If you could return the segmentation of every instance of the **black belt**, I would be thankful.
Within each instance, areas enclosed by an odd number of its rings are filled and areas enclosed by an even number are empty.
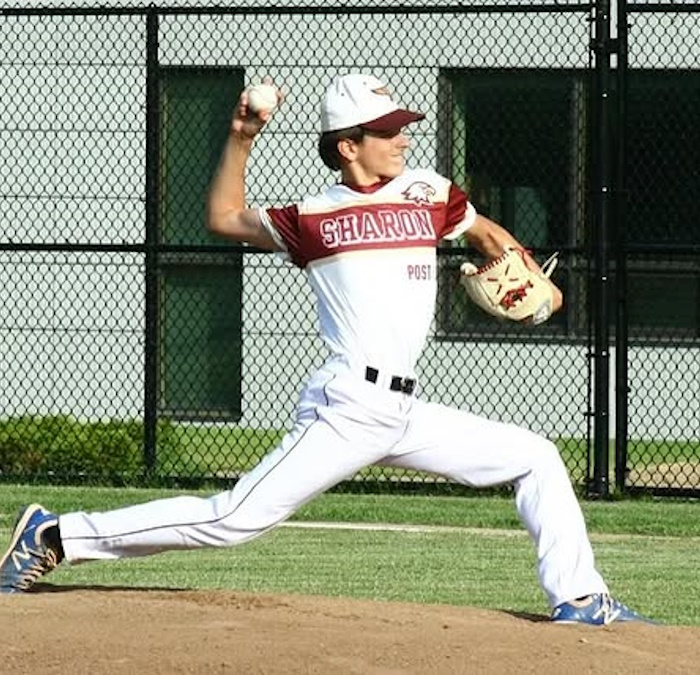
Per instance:
[[[408,378],[397,376],[392,376],[389,386],[389,390],[400,392],[409,395],[413,394],[416,386],[416,379]],[[365,373],[365,379],[370,382],[376,384],[378,379],[379,373],[377,369],[367,366]]]

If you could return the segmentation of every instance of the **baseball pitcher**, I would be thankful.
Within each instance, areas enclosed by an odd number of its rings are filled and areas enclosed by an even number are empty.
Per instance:
[[[217,235],[274,252],[305,271],[317,300],[321,336],[331,352],[325,364],[311,375],[300,394],[295,423],[279,445],[231,489],[209,498],[177,497],[102,513],[69,513],[58,516],[35,504],[22,511],[0,570],[2,592],[23,592],[61,561],[75,562],[147,555],[169,550],[232,546],[246,542],[270,530],[311,499],[372,463],[432,472],[460,484],[477,487],[514,484],[516,508],[535,545],[540,583],[553,609],[552,621],[596,624],[645,619],[612,597],[596,567],[583,516],[555,444],[529,430],[421,399],[416,365],[434,315],[437,284],[436,247],[441,240],[463,236],[490,261],[484,267],[462,266],[462,282],[469,296],[494,316],[538,324],[562,307],[562,293],[550,279],[552,263],[543,271],[515,238],[499,225],[476,212],[463,190],[430,168],[410,170],[404,166],[409,143],[404,127],[421,122],[425,115],[399,107],[385,82],[369,74],[355,73],[336,78],[322,97],[319,154],[325,165],[339,172],[339,183],[284,208],[247,208],[244,176],[253,143],[281,101],[281,93],[270,81],[241,95],[208,200],[208,228]]]

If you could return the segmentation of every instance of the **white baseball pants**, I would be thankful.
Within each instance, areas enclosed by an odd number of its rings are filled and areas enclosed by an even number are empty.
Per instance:
[[[365,380],[356,374],[333,363],[319,370],[302,391],[294,429],[254,469],[240,479],[232,489],[209,498],[181,497],[165,499],[102,513],[70,513],[60,517],[59,524],[66,559],[70,562],[150,555],[161,551],[230,546],[246,542],[277,526],[303,504],[367,466],[376,463],[436,473],[463,485],[482,487],[514,483],[517,512],[536,545],[539,580],[552,606],[592,593],[608,592],[606,585],[596,568],[582,513],[556,446],[546,439],[517,426],[492,421],[444,405],[427,403]]]

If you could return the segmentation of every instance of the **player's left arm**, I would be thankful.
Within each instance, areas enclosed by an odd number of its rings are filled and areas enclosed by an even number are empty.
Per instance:
[[[498,224],[482,215],[478,214],[473,224],[464,233],[468,242],[489,259],[499,258],[507,248],[514,248],[525,252],[524,257],[526,264],[530,269],[541,272],[541,268],[524,247],[510,232]],[[563,305],[563,292],[547,277],[547,282],[551,285],[553,294],[552,301],[552,312],[558,311]]]

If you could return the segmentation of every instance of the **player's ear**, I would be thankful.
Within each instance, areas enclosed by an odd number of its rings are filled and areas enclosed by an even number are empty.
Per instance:
[[[354,161],[357,157],[358,143],[352,139],[346,138],[340,138],[337,143],[337,147],[339,155],[348,162]]]

